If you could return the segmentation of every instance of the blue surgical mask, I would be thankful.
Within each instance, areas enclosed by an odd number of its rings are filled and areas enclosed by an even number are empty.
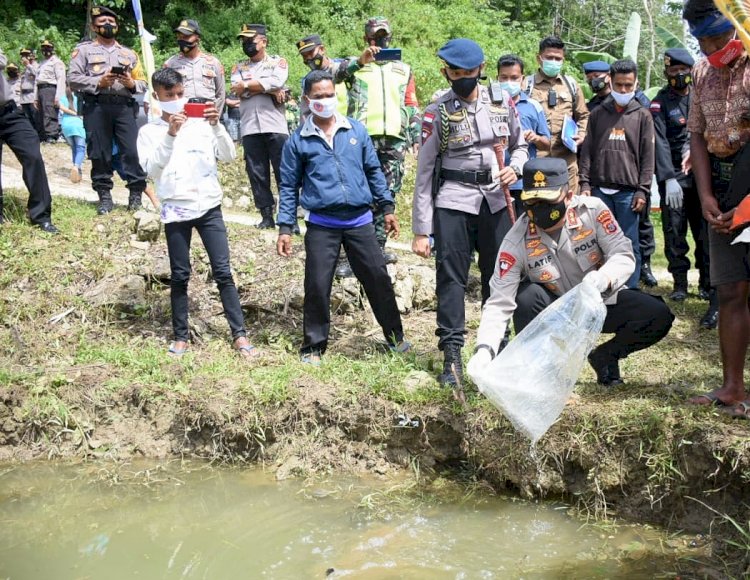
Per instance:
[[[563,61],[542,60],[542,71],[546,76],[551,77],[555,77],[560,74],[563,65]]]
[[[505,81],[507,82],[500,82],[500,87],[509,93],[511,97],[516,97],[521,91],[521,82]]]

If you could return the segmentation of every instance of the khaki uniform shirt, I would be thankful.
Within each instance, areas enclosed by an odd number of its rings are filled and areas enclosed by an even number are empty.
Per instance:
[[[288,79],[288,65],[286,60],[279,56],[266,55],[263,59],[257,62],[247,59],[234,65],[231,74],[231,84],[256,80],[263,86],[265,92],[252,95],[247,91],[240,95],[241,131],[241,136],[265,133],[274,133],[289,134],[284,104],[278,104],[274,96],[266,93],[282,88]]]
[[[519,174],[528,158],[528,147],[523,137],[519,116],[509,95],[503,91],[503,102],[492,103],[488,88],[480,85],[479,98],[471,104],[462,100],[450,89],[427,107],[423,116],[422,127],[422,144],[419,152],[412,215],[412,228],[415,235],[430,235],[433,230],[433,207],[452,209],[475,215],[479,214],[483,199],[487,200],[491,212],[496,213],[506,206],[504,194],[499,181],[484,185],[447,180],[443,182],[435,199],[432,195],[432,184],[433,172],[443,139],[447,140],[446,148],[442,156],[442,169],[477,171],[491,171],[499,168],[493,146],[497,143],[503,144],[511,153],[510,164]],[[448,116],[448,135],[443,134],[440,112],[440,105],[444,105]]]
[[[37,62],[27,64],[21,76],[20,93],[20,104],[32,104],[36,99],[36,78],[39,65]]]
[[[114,95],[130,97],[137,93],[145,93],[147,84],[143,76],[138,57],[134,51],[116,42],[110,47],[106,47],[95,40],[81,43],[73,51],[69,65],[69,83],[73,91],[94,95]],[[98,84],[101,76],[110,71],[112,66],[121,66],[129,68],[131,75],[135,80],[135,86],[132,92],[119,82],[115,82],[109,89],[99,89]]]
[[[486,344],[497,352],[507,326],[516,308],[516,295],[521,282],[526,281],[543,285],[556,296],[560,296],[581,282],[587,273],[597,268],[610,280],[610,291],[604,303],[616,303],[617,293],[625,284],[636,268],[631,244],[604,203],[599,198],[574,196],[566,211],[565,221],[557,241],[543,231],[537,229],[525,214],[519,218],[503,241],[499,251],[494,274],[490,281],[491,295],[484,305],[476,344]]]
[[[37,86],[45,84],[56,86],[55,98],[59,101],[65,94],[65,82],[66,74],[65,65],[58,56],[53,54],[50,58],[40,61],[36,76],[36,82]]]
[[[182,54],[173,55],[164,64],[164,68],[172,68],[178,71],[183,76],[184,96],[188,98],[195,97],[207,98],[212,100],[220,114],[223,110],[226,97],[226,87],[223,67],[219,60],[211,54],[200,52],[196,58],[192,59]]]

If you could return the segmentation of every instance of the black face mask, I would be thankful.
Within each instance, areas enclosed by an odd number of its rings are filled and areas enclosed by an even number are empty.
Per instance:
[[[304,60],[304,64],[312,70],[318,70],[322,69],[323,65],[324,59],[323,55],[317,55],[312,58]]]
[[[555,203],[547,202],[539,202],[532,205],[526,205],[525,208],[530,220],[537,226],[542,229],[548,229],[559,223],[564,217],[566,208],[565,199]]]
[[[590,80],[589,85],[596,94],[601,91],[607,86],[606,77],[598,77]]]
[[[103,25],[98,27],[97,30],[98,34],[104,38],[109,39],[113,38],[117,35],[118,28],[117,26],[109,23]]]
[[[686,88],[692,84],[692,77],[691,73],[687,72],[683,72],[672,76],[668,76],[669,84],[670,87],[677,90],[682,90]]]
[[[9,79],[13,80],[19,77],[18,72],[14,72],[8,71],[8,75]]]
[[[455,80],[449,80],[450,83],[453,90],[459,97],[466,98],[473,92],[477,85],[479,80],[479,76],[474,77],[466,77]]]
[[[46,51],[42,51],[43,56],[46,58],[48,58],[52,56],[53,52],[54,51],[48,50]]]
[[[259,50],[256,43],[251,41],[252,42],[244,42],[242,46],[243,46],[243,51],[248,57],[252,58],[258,54]]]
[[[374,38],[375,46],[379,47],[380,48],[388,48],[390,43],[391,38],[388,36],[380,36]]]
[[[181,39],[176,41],[181,52],[185,54],[189,52],[198,45],[198,41],[190,42]]]

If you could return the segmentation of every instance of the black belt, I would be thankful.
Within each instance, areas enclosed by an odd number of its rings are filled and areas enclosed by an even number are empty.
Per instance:
[[[84,101],[90,103],[125,105],[131,106],[136,100],[131,97],[116,95],[102,94],[96,95],[86,94],[84,97]]]
[[[37,88],[44,88],[51,87],[56,88],[57,85],[56,84],[46,83],[37,83]]]
[[[441,178],[446,180],[455,181],[472,184],[487,185],[493,182],[491,170],[472,171],[470,170],[455,170],[442,168],[440,174]]]

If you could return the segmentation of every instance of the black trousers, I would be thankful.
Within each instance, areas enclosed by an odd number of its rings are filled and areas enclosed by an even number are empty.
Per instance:
[[[54,102],[57,89],[55,85],[44,85],[37,88],[37,92],[42,121],[42,126],[44,137],[48,139],[56,139],[60,134],[59,116],[59,111]]]
[[[93,190],[100,192],[109,192],[113,186],[112,147],[113,139],[117,144],[128,189],[132,192],[144,192],[146,185],[146,175],[139,163],[136,143],[138,131],[134,107],[126,104],[107,104],[85,101],[83,111],[83,117],[86,136],[88,156],[92,163],[91,176]]]
[[[638,231],[639,237],[639,244],[641,255],[641,263],[648,263],[655,250],[655,238],[653,224],[650,219],[651,209],[651,202],[650,197],[646,197],[646,204],[639,215]]]
[[[26,116],[21,109],[17,108],[14,102],[10,102],[0,109],[0,149],[3,143],[8,145],[22,165],[22,176],[29,193],[28,205],[29,217],[32,223],[40,224],[51,221],[51,211],[52,201],[44,163],[40,149],[39,137]],[[2,206],[2,190],[0,186],[0,209]]]
[[[436,259],[437,327],[438,345],[441,350],[448,343],[463,345],[465,330],[465,294],[473,252],[478,251],[478,263],[481,275],[482,295],[482,305],[489,297],[490,291],[489,283],[494,272],[496,258],[503,239],[511,227],[510,219],[506,208],[494,214],[490,212],[487,202],[483,200],[479,215],[475,215],[451,209],[435,208],[433,222]]]
[[[675,277],[686,276],[691,266],[690,260],[688,256],[689,248],[687,237],[688,225],[695,242],[695,265],[699,272],[699,285],[706,290],[710,289],[708,227],[707,223],[703,217],[697,189],[693,186],[688,187],[683,184],[683,206],[680,210],[667,207],[665,200],[665,182],[659,182],[659,191],[661,196],[662,228],[664,235],[664,244],[665,254],[668,261],[668,271]]]
[[[21,105],[22,110],[31,123],[32,126],[39,136],[40,140],[44,138],[40,115],[39,110],[34,107],[32,103],[27,103]]]
[[[280,168],[282,149],[289,135],[277,133],[260,133],[262,134],[245,135],[242,139],[246,169],[250,182],[256,208],[260,209],[273,207],[275,203],[271,188],[271,169],[272,167],[278,189],[280,182]]]
[[[231,273],[228,241],[226,228],[220,206],[216,206],[201,217],[189,221],[168,223],[164,225],[171,270],[171,298],[172,320],[175,341],[187,341],[189,337],[188,314],[188,298],[187,291],[191,272],[190,249],[193,228],[200,236],[209,258],[211,266],[212,276],[218,287],[225,316],[229,324],[233,339],[246,335],[244,320],[238,293]]]
[[[353,272],[363,287],[376,319],[380,325],[389,344],[395,345],[403,340],[404,333],[395,295],[382,253],[378,244],[372,224],[350,229],[336,229],[319,226],[308,222],[305,237],[306,258],[305,262],[303,344],[301,350],[303,354],[318,350],[322,353],[326,351],[330,326],[330,297],[339,249],[343,245]]]
[[[647,348],[662,339],[670,330],[674,317],[669,308],[661,298],[634,289],[622,289],[617,296],[617,304],[607,306],[607,314],[603,328],[603,333],[615,333],[615,336],[600,347],[619,358],[624,358],[634,352]],[[516,298],[517,306],[514,316],[514,325],[516,333],[520,333],[541,311],[558,298],[541,285],[527,281],[520,286]]]

